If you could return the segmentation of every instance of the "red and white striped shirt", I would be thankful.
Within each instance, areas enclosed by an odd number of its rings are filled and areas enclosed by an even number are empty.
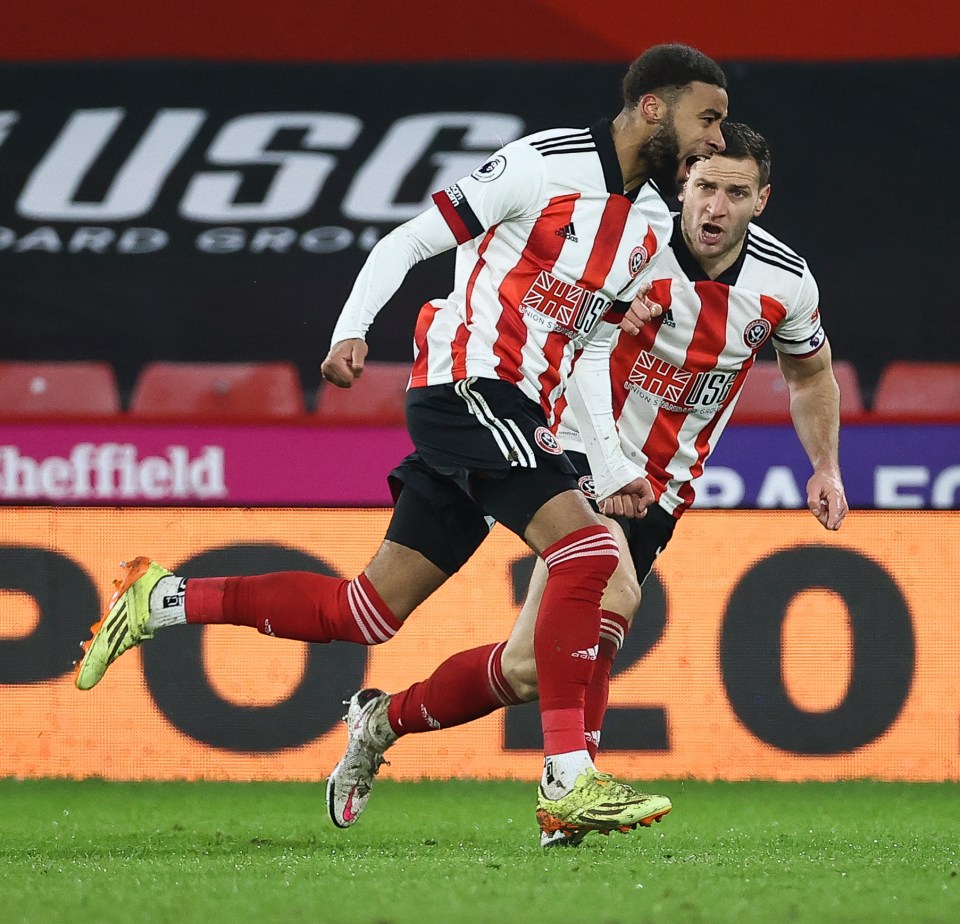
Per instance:
[[[607,121],[586,129],[556,129],[536,133],[508,144],[472,174],[432,197],[458,244],[454,288],[448,298],[432,300],[422,307],[415,330],[415,357],[410,387],[448,383],[475,376],[510,381],[541,406],[550,423],[575,357],[614,303],[632,301],[654,256],[662,250],[672,231],[669,212],[652,183],[644,184],[633,197],[623,195],[623,178]]]
[[[614,417],[625,458],[644,469],[660,505],[678,517],[694,502],[694,483],[730,418],[745,379],[760,348],[772,334],[775,349],[794,356],[813,355],[827,340],[820,323],[818,287],[805,261],[769,233],[751,224],[739,259],[714,281],[708,278],[684,242],[677,217],[671,245],[656,264],[650,298],[663,306],[664,312],[634,337],[616,330],[609,359]],[[590,431],[580,426],[569,408],[564,413],[557,436],[564,449],[583,452]],[[590,354],[580,362],[602,362]]]

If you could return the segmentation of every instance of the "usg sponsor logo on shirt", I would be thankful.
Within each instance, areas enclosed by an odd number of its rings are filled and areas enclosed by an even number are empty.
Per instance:
[[[520,312],[545,327],[574,339],[588,334],[611,306],[613,302],[599,293],[589,291],[573,283],[564,282],[548,271],[542,271],[521,301]]]
[[[671,411],[684,413],[711,414],[720,408],[728,398],[737,373],[733,371],[716,370],[695,373],[681,368],[644,350],[640,352],[623,386],[648,402]]]

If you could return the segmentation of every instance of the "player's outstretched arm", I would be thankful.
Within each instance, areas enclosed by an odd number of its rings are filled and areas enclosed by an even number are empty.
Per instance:
[[[827,530],[839,529],[848,511],[848,507],[840,471],[838,450],[839,440],[839,388],[832,369],[832,355],[829,342],[825,342],[822,348],[812,356],[800,357],[778,354],[780,368],[790,392],[790,410],[795,429],[813,467],[813,474],[807,484],[807,500],[810,511]]]
[[[367,350],[365,338],[378,313],[395,293],[412,267],[423,260],[456,247],[457,240],[435,205],[387,235],[372,249],[359,274],[335,326],[329,354],[321,365],[321,373],[325,379],[340,387],[349,388],[362,372]]]

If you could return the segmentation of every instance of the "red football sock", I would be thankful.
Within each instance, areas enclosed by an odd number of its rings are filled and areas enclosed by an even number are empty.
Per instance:
[[[601,616],[598,656],[594,666],[592,678],[585,695],[584,716],[586,746],[591,759],[595,759],[599,748],[602,727],[608,701],[610,679],[613,663],[617,653],[622,645],[628,628],[627,619],[613,611],[603,610]]]
[[[542,555],[548,569],[548,576],[537,618],[534,639],[545,755],[555,755],[584,749],[584,713],[585,691],[592,677],[597,656],[600,619],[600,602],[607,582],[617,567],[619,556],[617,543],[605,527],[598,525],[575,531],[545,550]]]
[[[398,736],[414,732],[422,732],[461,725],[486,715],[495,710],[521,702],[503,676],[501,658],[505,641],[455,654],[442,663],[427,679],[391,696],[388,708],[388,721]]]
[[[308,572],[280,572],[258,576],[187,579],[185,595],[185,610],[188,623],[222,623],[255,627],[263,634],[311,642],[349,641],[365,645],[372,645],[387,641],[394,636],[403,623],[392,614],[364,573],[351,581]]]

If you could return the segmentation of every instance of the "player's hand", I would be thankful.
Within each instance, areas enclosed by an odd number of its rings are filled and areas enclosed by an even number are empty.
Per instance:
[[[323,379],[341,388],[350,388],[353,384],[362,374],[368,347],[365,341],[356,338],[340,341],[332,346],[326,358],[321,365],[321,374]]]
[[[648,283],[643,285],[619,323],[619,327],[625,332],[631,335],[639,334],[643,326],[651,320],[662,315],[663,309],[660,304],[649,299],[647,294],[652,286]]]
[[[807,495],[808,507],[811,512],[826,529],[834,531],[839,529],[849,510],[842,481],[839,476],[816,471],[807,483]]]
[[[599,505],[602,513],[608,516],[621,516],[640,519],[646,516],[647,508],[655,502],[655,495],[647,479],[639,477],[622,488],[617,492],[601,501]]]

